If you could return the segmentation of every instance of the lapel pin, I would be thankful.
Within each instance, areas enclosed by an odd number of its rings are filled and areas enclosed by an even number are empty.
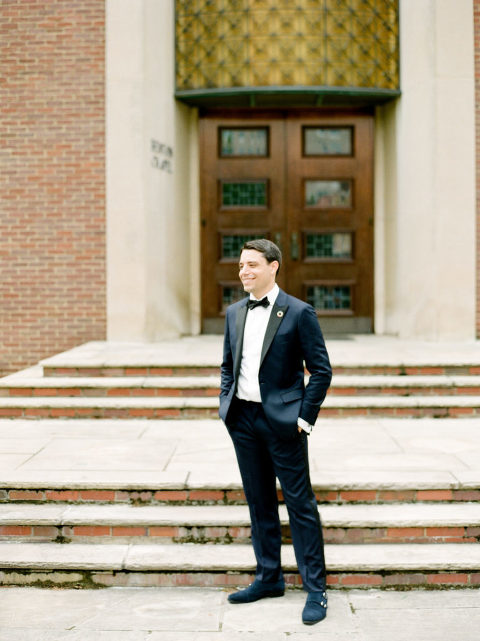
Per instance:
[[[277,312],[277,317],[282,318],[284,314],[284,312],[280,310],[280,311]]]

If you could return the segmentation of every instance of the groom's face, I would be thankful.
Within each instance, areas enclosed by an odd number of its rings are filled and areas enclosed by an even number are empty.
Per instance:
[[[242,251],[239,263],[239,276],[245,291],[252,294],[258,299],[262,297],[271,290],[274,285],[276,273],[279,265],[277,261],[268,262],[262,253],[256,250],[250,249],[246,249]]]

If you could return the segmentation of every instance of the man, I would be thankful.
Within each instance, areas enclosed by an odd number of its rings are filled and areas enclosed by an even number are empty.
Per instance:
[[[225,423],[233,441],[249,507],[252,527],[252,541],[257,563],[255,580],[249,587],[228,595],[230,603],[245,603],[268,597],[283,596],[285,587],[280,558],[281,536],[276,485],[276,476],[280,482],[288,511],[295,554],[304,589],[309,593],[301,618],[305,624],[314,624],[325,618],[327,605],[323,538],[316,500],[311,486],[308,463],[307,436],[315,422],[331,380],[331,367],[315,311],[311,306],[283,292],[275,282],[281,263],[281,252],[275,244],[265,239],[248,241],[242,248],[239,265],[239,276],[245,290],[250,296],[230,306],[226,313],[223,362],[221,368],[220,416]],[[304,361],[310,374],[309,383],[304,387]]]

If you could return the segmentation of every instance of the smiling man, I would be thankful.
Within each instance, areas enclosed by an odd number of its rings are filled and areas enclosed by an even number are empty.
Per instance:
[[[304,588],[308,594],[302,617],[304,624],[314,624],[325,618],[327,610],[326,579],[323,538],[316,500],[310,482],[307,445],[307,434],[311,432],[331,381],[331,367],[315,311],[311,306],[283,292],[275,282],[281,263],[281,252],[275,244],[265,238],[246,242],[240,255],[239,276],[244,289],[250,296],[230,306],[226,314],[223,362],[221,368],[220,416],[227,426],[235,448],[252,524],[252,541],[257,563],[255,580],[249,587],[229,595],[230,603],[248,603],[262,598],[283,596],[285,587],[280,558],[281,538],[276,481],[278,477],[288,511],[294,549]],[[304,365],[310,373],[309,382],[305,388]]]

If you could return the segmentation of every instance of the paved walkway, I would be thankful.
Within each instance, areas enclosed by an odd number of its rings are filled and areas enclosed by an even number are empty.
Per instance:
[[[219,589],[175,588],[111,588],[99,591],[45,590],[30,588],[1,588],[0,593],[0,641],[306,641],[312,639],[335,641],[430,641],[477,641],[480,627],[480,590],[468,590],[390,592],[371,590],[329,591],[329,614],[326,620],[312,627],[301,624],[301,613],[305,599],[303,591],[287,591],[285,597],[244,605],[229,605],[226,599],[227,592]]]

